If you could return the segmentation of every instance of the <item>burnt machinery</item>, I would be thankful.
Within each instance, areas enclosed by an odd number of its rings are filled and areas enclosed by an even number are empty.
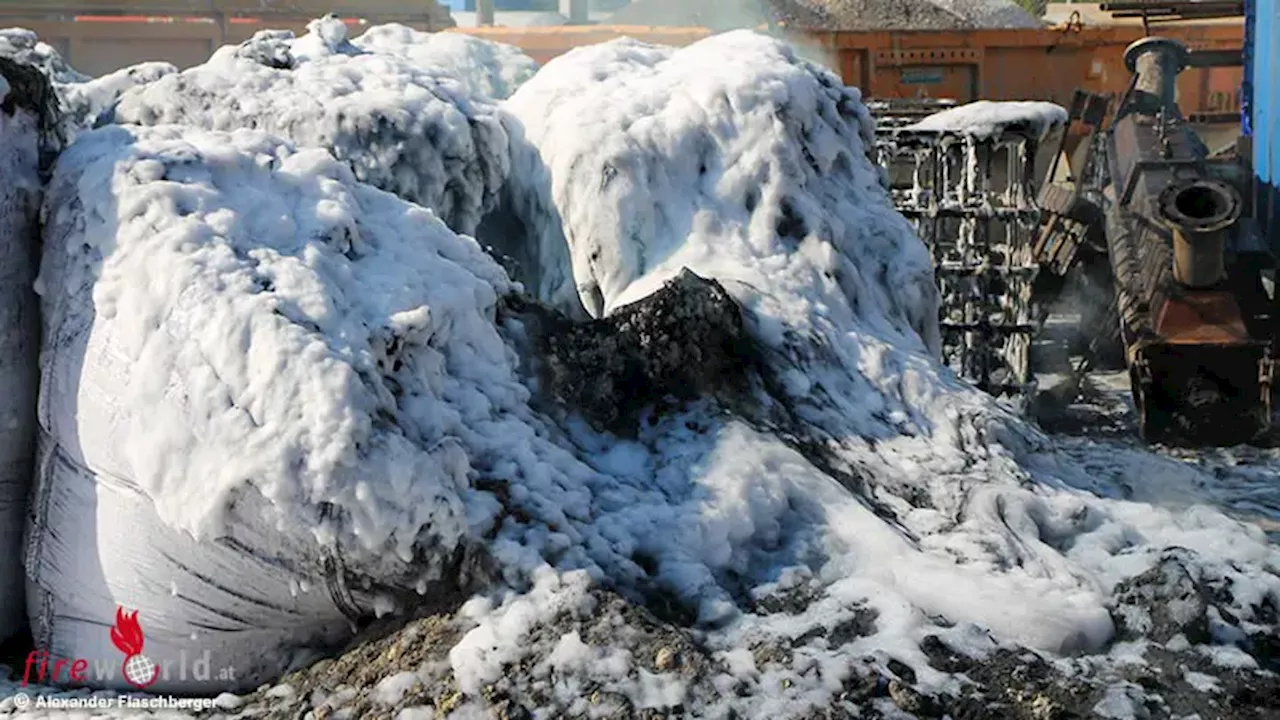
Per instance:
[[[1072,332],[1068,351],[1081,357],[1071,368],[1068,381],[1053,390],[1058,404],[1071,401],[1079,393],[1085,374],[1094,369],[1125,369],[1113,275],[1109,260],[1101,195],[1106,179],[1103,132],[1116,98],[1109,94],[1099,94],[1077,89],[1068,110],[1068,124],[1076,123],[1086,133],[1072,155],[1068,180],[1059,179],[1057,170],[1067,150],[1068,132],[1063,132],[1045,183],[1041,186],[1037,200],[1041,213],[1041,224],[1033,253],[1041,267],[1035,290],[1037,298],[1044,306],[1064,301],[1079,314],[1078,323]]]
[[[1256,438],[1270,429],[1273,413],[1276,335],[1272,304],[1263,285],[1262,271],[1275,261],[1248,218],[1248,167],[1237,158],[1210,158],[1207,148],[1183,117],[1175,100],[1177,76],[1189,63],[1189,51],[1176,41],[1150,36],[1128,47],[1124,62],[1133,75],[1129,91],[1120,99],[1111,126],[1098,138],[1099,174],[1078,180],[1095,184],[1086,195],[1100,205],[1121,333],[1141,435],[1147,441],[1186,444],[1234,444]]]
[[[1094,365],[1128,368],[1143,440],[1194,445],[1240,443],[1258,438],[1272,428],[1280,312],[1280,292],[1269,294],[1263,279],[1276,260],[1250,217],[1251,175],[1246,152],[1211,155],[1176,104],[1176,77],[1190,62],[1205,63],[1176,41],[1149,37],[1128,47],[1124,59],[1133,79],[1121,98],[1078,91],[1069,111],[1070,120],[1089,131],[1074,155],[1070,182],[1056,182],[1057,151],[1046,183],[1032,176],[1039,138],[1014,126],[990,137],[915,128],[913,122],[950,104],[917,100],[872,107],[879,123],[878,162],[885,168],[895,205],[912,221],[934,256],[942,302],[940,322],[944,336],[944,361],[965,378],[991,393],[1030,400],[1037,392],[1030,356],[1048,309],[1069,285],[1090,290],[1078,335],[1087,341],[1075,380]]]

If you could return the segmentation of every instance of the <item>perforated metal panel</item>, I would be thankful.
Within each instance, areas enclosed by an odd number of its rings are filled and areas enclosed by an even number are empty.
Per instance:
[[[1031,178],[1036,139],[1008,131],[995,140],[948,132],[924,132],[893,128],[885,120],[878,144],[879,162],[888,172],[895,206],[916,226],[917,232],[932,251],[941,299],[940,317],[944,363],[980,388],[995,395],[1025,398],[1035,394],[1035,384],[1030,362],[1031,343],[1039,325],[1031,291],[1038,269],[1033,253],[1040,212],[1034,200]]]

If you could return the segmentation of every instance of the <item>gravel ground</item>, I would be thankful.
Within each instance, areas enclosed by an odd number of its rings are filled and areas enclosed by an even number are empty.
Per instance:
[[[1035,719],[1107,717],[1113,709],[1141,708],[1133,717],[1274,718],[1280,711],[1280,680],[1271,672],[1223,668],[1197,649],[1209,629],[1209,617],[1217,613],[1212,589],[1189,576],[1179,558],[1172,556],[1154,570],[1130,582],[1123,611],[1146,620],[1155,629],[1129,634],[1108,657],[1057,661],[1017,648],[999,648],[980,660],[965,656],[942,638],[933,637],[924,643],[932,666],[945,672],[964,672],[970,681],[957,695],[929,695],[916,689],[918,678],[905,664],[891,660],[881,669],[870,658],[845,680],[838,700],[815,718],[938,718]],[[247,697],[236,711],[210,713],[221,718],[318,718],[367,718],[456,717],[533,718],[532,707],[555,705],[556,686],[570,679],[543,672],[561,637],[575,632],[584,644],[607,644],[626,632],[639,673],[675,677],[686,685],[717,693],[714,680],[725,670],[700,642],[697,635],[605,591],[591,591],[599,614],[579,615],[567,613],[533,629],[529,640],[535,651],[476,699],[462,694],[449,671],[448,652],[468,627],[455,615],[427,617],[385,637],[369,639],[336,660],[325,661]],[[680,712],[636,707],[622,698],[593,690],[589,681],[580,686],[579,702],[559,705],[555,717],[657,718],[685,716]],[[765,643],[753,649],[753,662],[762,669],[791,662],[793,649],[817,639],[812,635],[788,644]],[[763,600],[776,612],[796,613],[804,609],[805,597],[779,596]],[[1258,638],[1258,656],[1274,668],[1280,660],[1280,638]],[[856,634],[868,630],[855,622],[821,634]],[[398,695],[384,678],[405,676],[413,674]],[[1181,614],[1168,610],[1181,600],[1188,609]],[[624,627],[597,618],[625,617]],[[875,617],[862,617],[860,623],[875,623]]]

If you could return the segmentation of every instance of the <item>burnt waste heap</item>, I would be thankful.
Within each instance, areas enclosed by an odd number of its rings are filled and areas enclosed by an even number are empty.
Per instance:
[[[527,296],[508,297],[507,308],[514,318],[524,318],[534,327],[532,351],[538,377],[551,399],[582,414],[601,429],[624,435],[634,435],[636,425],[649,410],[661,414],[661,406],[715,397],[733,404],[759,382],[758,352],[744,327],[740,307],[717,281],[706,279],[686,269],[650,296],[625,306],[605,318],[577,322]]]

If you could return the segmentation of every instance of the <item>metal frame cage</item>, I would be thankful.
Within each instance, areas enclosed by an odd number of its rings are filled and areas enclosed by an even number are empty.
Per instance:
[[[943,362],[965,379],[993,395],[1021,400],[1033,399],[1037,387],[1031,364],[1032,341],[1042,321],[1032,293],[1039,267],[1034,254],[1040,219],[1034,188],[1034,164],[1039,138],[1017,129],[986,137],[961,132],[913,130],[891,115],[878,120],[877,162],[886,170],[893,203],[913,225],[932,253],[940,296],[940,323],[943,339]]]

